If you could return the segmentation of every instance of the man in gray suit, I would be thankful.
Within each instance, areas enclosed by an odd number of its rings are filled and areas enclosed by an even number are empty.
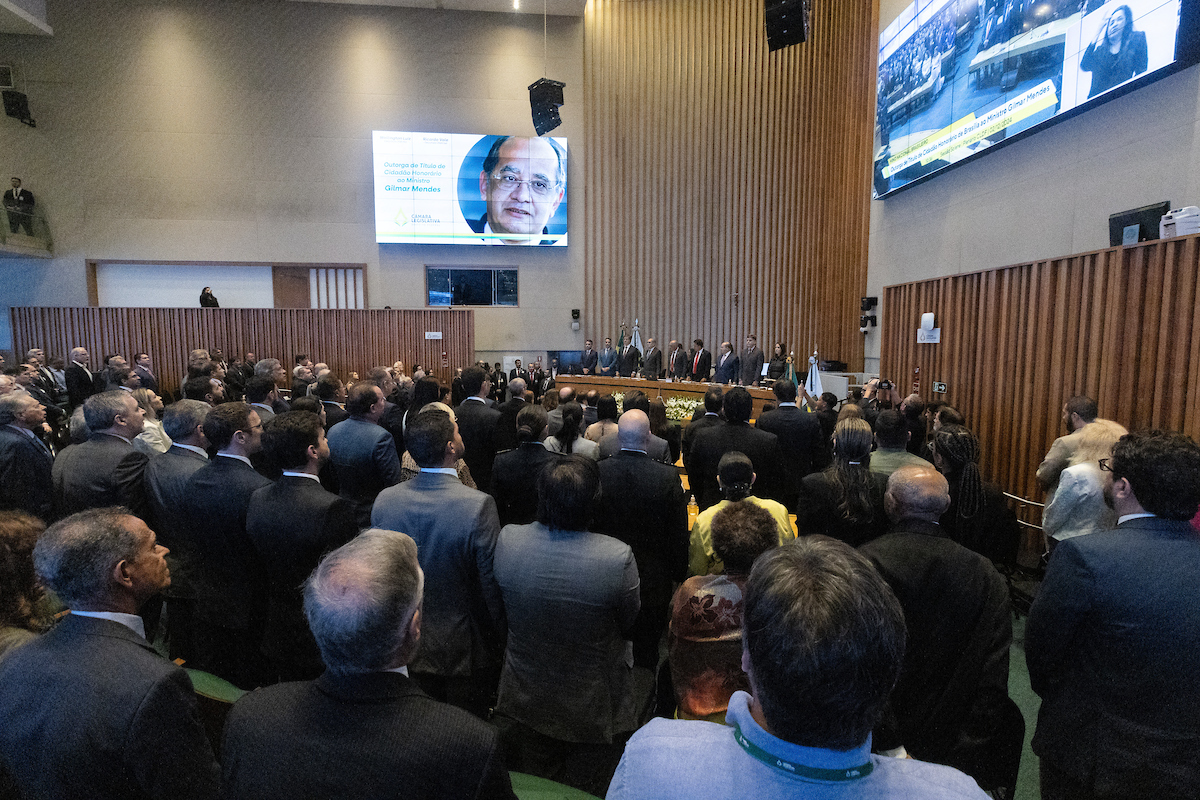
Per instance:
[[[433,698],[458,706],[485,719],[499,673],[505,626],[504,608],[493,572],[493,555],[500,528],[495,500],[486,493],[462,485],[454,466],[464,450],[456,422],[440,410],[425,410],[409,423],[406,438],[407,449],[422,470],[413,479],[381,491],[372,511],[372,527],[408,533],[417,544],[420,564],[425,574],[425,592],[422,646],[409,667],[411,677]]]
[[[647,348],[643,358],[642,371],[643,377],[653,380],[657,380],[662,376],[663,370],[663,354],[660,348],[658,348],[654,338],[647,339]]]
[[[0,728],[0,759],[26,797],[125,799],[132,798],[171,798],[205,800],[218,796],[218,768],[196,710],[192,684],[184,670],[158,655],[147,640],[138,610],[171,582],[165,551],[144,522],[117,509],[95,509],[72,515],[43,532],[34,550],[34,563],[40,577],[73,611],[56,628],[11,652],[0,665],[0,694],[8,711]]]
[[[400,482],[400,462],[392,435],[379,424],[386,410],[387,402],[381,389],[373,383],[362,382],[353,386],[348,395],[346,409],[351,414],[349,418],[331,427],[328,433],[328,442],[341,496],[355,504],[357,521],[362,528],[370,525],[371,509],[376,497],[382,489]]]
[[[145,482],[151,525],[161,541],[169,550],[168,564],[172,574],[172,582],[166,593],[167,613],[166,633],[171,658],[194,659],[193,637],[196,593],[193,583],[199,557],[192,540],[185,532],[185,502],[187,498],[187,484],[193,474],[208,464],[207,448],[209,444],[202,427],[210,406],[202,401],[184,399],[165,408],[162,422],[164,433],[171,438],[173,444],[167,451],[154,457],[146,467]]]
[[[58,516],[64,516],[91,508],[123,506],[144,519],[147,513],[144,489],[144,473],[148,460],[147,456],[134,448],[131,441],[143,430],[145,413],[128,392],[115,390],[91,396],[84,403],[84,418],[91,437],[86,442],[68,447],[55,460],[52,473]]]
[[[584,457],[571,455],[542,469],[538,482],[539,504],[536,523],[507,526],[501,531],[493,562],[510,626],[495,718],[511,769],[534,773],[602,797],[620,756],[625,737],[638,726],[632,702],[627,635],[640,609],[638,570],[630,547],[614,538],[586,531],[599,491],[598,465]]]

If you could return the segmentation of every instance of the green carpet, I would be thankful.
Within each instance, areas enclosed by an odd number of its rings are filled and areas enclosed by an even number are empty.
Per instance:
[[[1009,687],[1010,696],[1022,711],[1026,725],[1025,740],[1015,796],[1015,800],[1040,800],[1040,792],[1038,776],[1038,760],[1030,748],[1030,744],[1036,725],[1040,700],[1031,687],[1025,658],[1024,641],[1025,618],[1023,615],[1013,623],[1013,644],[1011,649]]]

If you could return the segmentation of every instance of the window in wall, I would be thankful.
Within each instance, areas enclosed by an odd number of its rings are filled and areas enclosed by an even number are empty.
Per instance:
[[[427,286],[427,306],[518,306],[518,285],[517,268],[502,269],[446,267],[426,266]]]

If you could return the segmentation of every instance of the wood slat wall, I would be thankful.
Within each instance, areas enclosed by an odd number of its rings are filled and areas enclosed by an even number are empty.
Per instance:
[[[60,355],[66,360],[72,347],[87,347],[95,369],[105,353],[120,353],[128,359],[141,350],[152,355],[156,375],[165,388],[174,392],[186,368],[187,352],[196,347],[220,347],[230,361],[250,350],[260,358],[276,357],[290,369],[295,354],[304,353],[327,363],[344,380],[352,370],[364,377],[370,368],[403,360],[409,371],[416,362],[447,382],[454,367],[469,365],[474,357],[474,312],[470,310],[387,310],[102,308],[90,307],[57,308],[15,307],[11,309],[14,351],[22,354],[32,347],[43,347],[49,356]],[[441,331],[442,339],[425,340],[426,331]]]
[[[814,348],[861,370],[863,345],[858,330],[858,301],[866,285],[873,108],[878,3],[813,0],[810,41],[771,54],[766,47],[762,0],[593,0],[585,13],[584,90],[590,142],[584,152],[586,287],[590,333],[616,337],[617,324],[640,318],[642,331],[661,340],[703,338],[713,351],[726,338],[740,347],[745,333],[756,333],[768,354],[773,340],[786,340],[800,357]]]
[[[1041,500],[1034,472],[1055,437],[1065,433],[1060,419],[1063,402],[1077,393],[1097,398],[1101,417],[1113,419],[1132,430],[1156,427],[1183,431],[1200,440],[1200,292],[1200,238],[1193,236],[1034,262],[994,270],[885,287],[883,301],[882,374],[895,380],[902,393],[910,390],[914,369],[920,367],[920,393],[924,398],[945,400],[960,410],[981,440],[984,474],[1015,495]],[[920,313],[934,311],[941,334],[941,344],[916,344]],[[949,384],[946,396],[931,394],[933,380]]]

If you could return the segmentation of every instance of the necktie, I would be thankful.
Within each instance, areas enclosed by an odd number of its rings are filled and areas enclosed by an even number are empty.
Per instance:
[[[701,351],[697,351],[696,355],[694,360],[693,371],[694,372],[698,371],[698,367]]]

